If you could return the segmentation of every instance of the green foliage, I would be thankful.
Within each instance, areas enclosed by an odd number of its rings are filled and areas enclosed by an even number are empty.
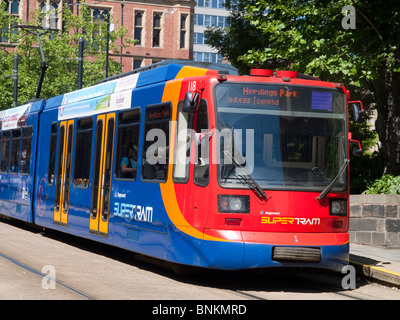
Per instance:
[[[365,193],[368,194],[400,194],[400,176],[396,176],[396,177],[393,176],[388,174],[383,176],[379,179],[378,179],[367,189]]]
[[[243,18],[245,2],[227,0],[225,3],[225,7],[232,12],[228,18],[229,27],[225,28],[217,27],[210,28],[209,26],[205,32],[205,43],[213,47],[219,51],[219,53],[229,60],[232,65],[237,68],[240,74],[249,74],[250,66],[249,61],[242,61],[237,58],[246,53],[251,48],[254,50],[260,50],[268,45],[268,38],[264,37],[263,33],[253,25],[251,21]],[[251,67],[267,68],[271,68],[271,61],[266,61],[265,63],[259,59],[251,63]]]
[[[381,6],[378,2],[372,6],[360,0],[314,1],[300,1],[278,0],[273,2],[265,0],[249,1],[244,16],[269,39],[270,46],[257,50],[250,50],[239,59],[250,62],[255,58],[262,61],[278,58],[284,60],[295,70],[338,81],[345,81],[359,88],[362,79],[370,80],[379,76],[382,66],[387,66],[394,71],[400,67],[399,61],[394,58],[393,53],[398,50],[395,35],[398,25],[393,18],[389,19],[395,28],[391,31],[387,23],[388,11],[384,10],[390,8],[391,13],[398,13],[399,3],[395,1],[388,1],[388,5]],[[342,20],[348,12],[342,13],[342,8],[347,5],[351,5],[357,8],[356,29],[342,29]],[[375,18],[374,24],[367,16]]]
[[[105,70],[106,23],[100,26],[96,25],[92,20],[84,17],[90,17],[89,8],[82,4],[79,17],[73,14],[67,5],[62,9],[63,31],[49,31],[40,37],[42,44],[45,58],[49,66],[46,72],[42,88],[41,98],[47,98],[59,95],[70,91],[77,90],[78,48],[78,41],[81,36],[85,42],[83,73],[83,87],[92,85],[105,77]],[[4,76],[0,76],[0,110],[10,108],[13,103],[13,81],[11,77],[3,77],[12,74],[14,65],[14,54],[19,54],[18,104],[22,104],[28,100],[34,98],[40,73],[41,58],[36,36],[24,30],[12,28],[12,32],[7,34],[16,50],[12,53],[0,48],[0,67]],[[110,32],[109,52],[117,53],[120,48],[119,39],[125,35],[127,30],[123,27]],[[31,20],[26,24],[34,26],[41,26],[42,22],[47,16],[38,10],[35,14],[31,14]],[[109,75],[121,72],[121,65],[112,59],[109,59]],[[0,7],[0,26],[4,26],[8,30],[10,18]],[[41,33],[47,30],[34,30]],[[112,16],[109,22],[113,22]],[[129,38],[126,43],[131,42]]]
[[[226,34],[220,33],[221,45],[224,45],[224,36],[240,36],[233,43],[241,44],[240,53],[229,48],[230,52],[224,54],[235,64],[247,64],[248,68],[256,66],[270,66],[280,69],[292,69],[302,73],[316,76],[325,81],[345,83],[347,88],[351,89],[353,100],[362,100],[367,111],[378,110],[378,119],[376,123],[376,131],[371,131],[366,122],[355,124],[350,121],[350,130],[353,134],[353,138],[361,140],[364,151],[377,144],[377,136],[380,141],[380,153],[368,153],[351,161],[352,190],[363,192],[373,181],[384,173],[391,173],[395,176],[400,174],[399,160],[400,156],[400,111],[398,107],[400,99],[400,2],[396,0],[388,0],[384,2],[353,0],[306,0],[302,1],[280,0],[273,1],[263,0],[239,0],[234,7],[237,11],[236,16],[241,19],[231,19],[231,25]],[[341,24],[350,12],[342,9],[348,5],[355,9],[356,29],[344,29]],[[230,31],[245,26],[264,41],[260,42],[255,38],[247,37]],[[211,42],[218,50],[219,47]]]
[[[365,152],[364,154],[358,157],[354,156],[351,156],[350,167],[350,194],[360,194],[364,192],[369,188],[374,181],[382,176],[383,168],[382,157],[379,152]]]

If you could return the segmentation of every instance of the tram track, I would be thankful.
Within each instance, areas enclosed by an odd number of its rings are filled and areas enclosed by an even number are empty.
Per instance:
[[[384,299],[384,297],[378,296],[373,293],[375,287],[381,290],[387,290],[392,291],[389,288],[372,283],[362,278],[358,278],[356,289],[343,289],[341,284],[342,278],[340,273],[329,272],[322,270],[307,270],[306,272],[293,276],[289,273],[282,273],[284,278],[281,284],[279,278],[273,279],[269,285],[266,279],[270,276],[262,277],[258,280],[256,278],[245,288],[231,288],[224,289],[235,294],[241,299],[261,301],[266,300],[295,300],[299,299],[310,300],[324,300],[325,296],[329,296],[329,300],[369,300]],[[220,283],[217,287],[221,287]],[[269,269],[266,273],[270,272]]]
[[[77,296],[78,299],[95,300],[95,298],[82,291],[67,284],[59,279],[52,277],[48,274],[44,273],[33,267],[27,264],[0,252],[0,258],[4,259],[16,266],[26,271],[35,276],[42,278],[42,282],[44,278],[44,280],[49,283],[54,283],[57,287],[57,285],[70,292]]]
[[[353,299],[360,300],[383,299],[400,299],[399,293],[384,287],[380,288],[358,278],[357,290],[344,290],[341,285],[342,275],[327,271],[315,270],[262,269],[257,272],[248,270],[238,271],[227,271],[192,268],[197,274],[176,274],[170,268],[152,263],[152,259],[142,259],[128,251],[51,231],[35,232],[28,228],[23,228],[17,223],[0,223],[0,299],[37,299],[100,300],[104,299],[137,300],[160,300],[167,299],[175,301],[193,299],[197,301],[208,300],[251,300],[260,302],[264,300],[336,300]],[[57,272],[54,279],[47,279],[54,281],[57,286],[56,290],[43,290],[41,283],[47,275],[43,265],[52,265]]]

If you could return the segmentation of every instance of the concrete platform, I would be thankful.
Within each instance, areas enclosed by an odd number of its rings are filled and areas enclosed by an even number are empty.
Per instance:
[[[373,281],[381,282],[387,285],[400,288],[400,249],[388,249],[368,246],[355,244],[350,244],[350,264],[354,266],[358,273],[369,278]]]

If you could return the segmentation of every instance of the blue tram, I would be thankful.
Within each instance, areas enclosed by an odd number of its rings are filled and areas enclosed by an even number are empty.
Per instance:
[[[0,154],[0,213],[41,226],[109,244],[175,263],[211,268],[228,269],[293,266],[317,267],[338,270],[348,263],[348,119],[347,115],[349,94],[343,85],[302,78],[296,73],[255,72],[252,76],[223,76],[214,70],[171,64],[150,70],[123,75],[81,90],[0,112],[1,127]],[[238,141],[231,138],[223,142],[215,135],[229,125],[229,129],[255,129],[253,159],[247,158],[247,163],[253,162],[254,174],[238,172],[244,168],[235,161],[228,163],[226,156],[229,152],[219,152],[224,146],[231,150]],[[298,137],[290,123],[295,124]]]

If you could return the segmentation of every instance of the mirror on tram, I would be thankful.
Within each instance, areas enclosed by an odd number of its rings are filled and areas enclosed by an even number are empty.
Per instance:
[[[353,117],[353,121],[357,123],[358,122],[359,122],[361,117],[364,113],[365,112],[363,108],[362,102],[360,101],[350,101],[349,104],[350,105],[352,106]]]
[[[363,152],[360,141],[356,140],[350,140],[352,143],[352,152],[354,156],[360,156]]]
[[[199,102],[199,94],[196,92],[187,92],[183,101],[182,112],[185,112],[191,114],[195,113]]]

